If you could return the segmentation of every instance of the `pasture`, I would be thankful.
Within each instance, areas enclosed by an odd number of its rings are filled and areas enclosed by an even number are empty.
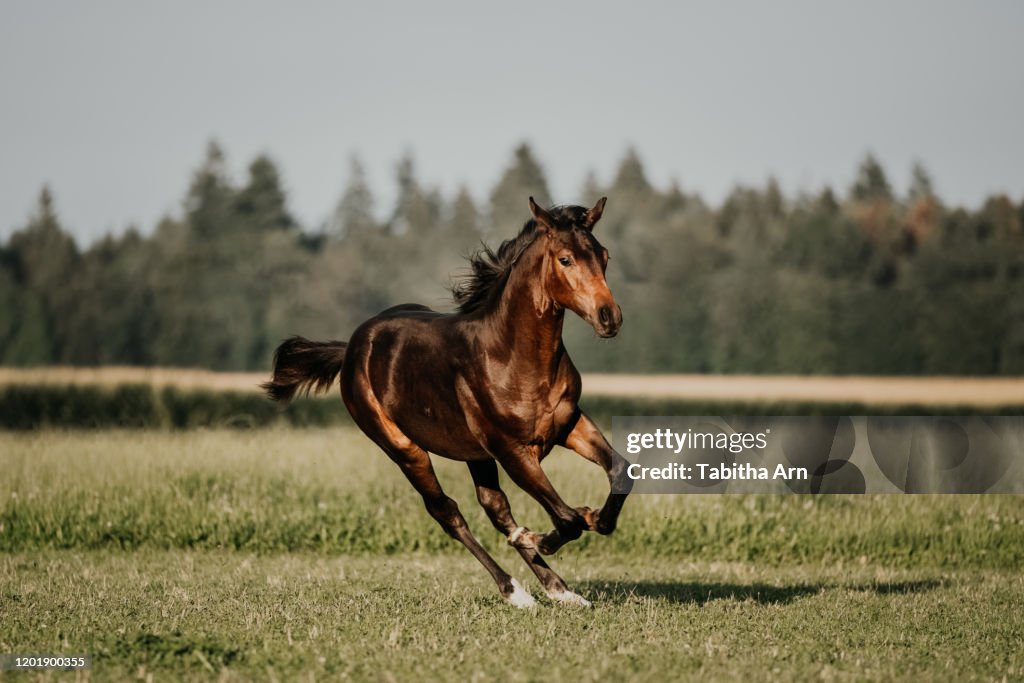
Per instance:
[[[708,678],[1001,680],[1023,677],[1024,509],[1015,496],[635,496],[628,501],[615,536],[587,536],[556,554],[551,563],[575,589],[595,602],[593,610],[551,605],[512,549],[493,530],[476,504],[465,465],[437,461],[438,474],[480,540],[541,602],[532,613],[504,606],[485,571],[432,521],[397,469],[352,427],[317,428],[0,432],[0,652],[93,653],[95,679],[335,679],[592,680]],[[601,471],[571,453],[557,450],[545,464],[556,486],[574,504],[597,504],[606,490]],[[509,497],[521,523],[544,531],[550,525],[537,505],[509,485]]]

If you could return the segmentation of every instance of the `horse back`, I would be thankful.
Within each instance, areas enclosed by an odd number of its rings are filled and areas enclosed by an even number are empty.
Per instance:
[[[371,322],[376,319],[386,319],[406,317],[414,318],[419,317],[440,317],[446,315],[432,309],[425,305],[412,303],[407,303],[390,307],[381,312],[376,316],[367,322]],[[418,314],[427,314],[425,315],[416,315]]]

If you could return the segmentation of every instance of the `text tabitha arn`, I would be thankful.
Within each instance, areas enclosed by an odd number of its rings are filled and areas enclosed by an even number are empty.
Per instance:
[[[671,463],[660,467],[645,467],[639,464],[631,464],[627,470],[627,476],[634,480],[694,480],[709,481],[732,480],[768,480],[772,479],[793,480],[808,480],[808,471],[804,467],[786,467],[779,463],[772,472],[766,467],[756,467],[748,463],[720,464],[697,463],[691,466],[679,463]]]

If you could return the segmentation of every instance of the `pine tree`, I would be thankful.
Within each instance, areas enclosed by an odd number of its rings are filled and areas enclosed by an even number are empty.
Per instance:
[[[481,235],[481,220],[480,213],[466,185],[460,185],[450,211],[450,219],[448,225],[449,241],[459,252],[467,252],[478,245]]]
[[[398,191],[395,208],[390,223],[390,232],[395,235],[411,235],[413,239],[426,240],[438,229],[440,221],[441,200],[437,191],[425,190],[416,179],[415,164],[412,156],[407,154],[399,162],[396,168],[396,176]]]
[[[888,200],[892,198],[892,190],[882,166],[873,155],[869,153],[865,157],[858,170],[857,177],[850,192],[852,198],[858,200]]]
[[[935,198],[931,176],[920,162],[915,162],[912,167],[911,174],[911,180],[909,190],[909,200],[914,200]]]
[[[248,181],[238,194],[236,200],[236,210],[241,223],[250,232],[289,231],[295,228],[296,224],[286,207],[287,198],[281,183],[279,171],[273,161],[265,155],[261,155],[250,164]]]
[[[594,171],[591,170],[587,172],[581,188],[581,202],[591,207],[600,197],[608,195],[607,189],[603,187]]]
[[[55,210],[53,198],[49,188],[44,186],[40,193],[36,210],[26,227],[13,235],[10,240],[10,247],[18,263],[20,279],[33,288],[43,289],[63,279],[77,255],[77,250],[74,241],[61,225]]]
[[[366,178],[365,168],[359,159],[353,155],[350,161],[350,173],[348,182],[336,209],[328,230],[336,238],[343,238],[377,231],[378,225],[374,217],[374,199]]]
[[[68,313],[79,303],[72,289],[75,285],[73,274],[79,255],[74,241],[61,225],[54,207],[53,197],[48,187],[44,186],[40,194],[36,210],[26,227],[12,235],[8,244],[15,282],[21,290],[13,316],[13,333],[8,344],[12,350],[4,354],[4,361],[19,364],[31,364],[59,362],[68,337],[75,332],[67,327]]]
[[[652,188],[647,178],[641,161],[635,149],[630,146],[620,163],[610,191],[615,194],[640,195],[650,192]]]
[[[515,149],[513,162],[504,173],[492,192],[490,198],[490,233],[506,239],[516,233],[529,218],[528,197],[533,196],[536,202],[542,206],[549,206],[552,202],[544,172],[528,144],[522,143]]]
[[[816,199],[815,209],[820,212],[827,215],[835,215],[839,210],[839,204],[831,187],[825,187]]]
[[[208,240],[216,238],[232,231],[231,220],[235,193],[228,179],[223,151],[216,141],[211,141],[207,147],[205,159],[200,167],[195,173],[185,201],[185,210],[188,223],[193,234],[200,239]]]

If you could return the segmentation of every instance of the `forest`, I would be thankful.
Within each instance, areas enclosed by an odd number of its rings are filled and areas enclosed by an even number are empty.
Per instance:
[[[906,195],[898,195],[878,160],[865,156],[850,187],[790,197],[770,178],[762,187],[738,186],[716,207],[675,183],[661,188],[650,183],[637,152],[628,151],[608,184],[588,175],[577,197],[550,197],[542,166],[528,144],[519,145],[485,202],[478,201],[463,187],[451,197],[419,181],[411,156],[396,163],[397,198],[389,211],[379,211],[362,167],[356,159],[331,219],[318,226],[301,226],[290,212],[280,170],[267,155],[253,159],[242,182],[230,178],[222,149],[211,142],[178,211],[147,230],[135,228],[80,246],[62,224],[58,200],[44,186],[32,216],[0,246],[0,364],[12,366],[105,364],[267,370],[275,345],[289,334],[345,340],[362,321],[390,305],[416,301],[447,312],[455,309],[448,290],[465,268],[465,255],[513,236],[529,216],[527,196],[589,205],[605,194],[610,200],[596,234],[612,255],[607,278],[625,317],[619,338],[601,341],[578,319],[567,322],[566,344],[580,370],[612,372],[983,375],[1024,375],[1024,203],[1002,195],[991,196],[976,209],[948,205],[937,195],[926,169],[914,165]]]

